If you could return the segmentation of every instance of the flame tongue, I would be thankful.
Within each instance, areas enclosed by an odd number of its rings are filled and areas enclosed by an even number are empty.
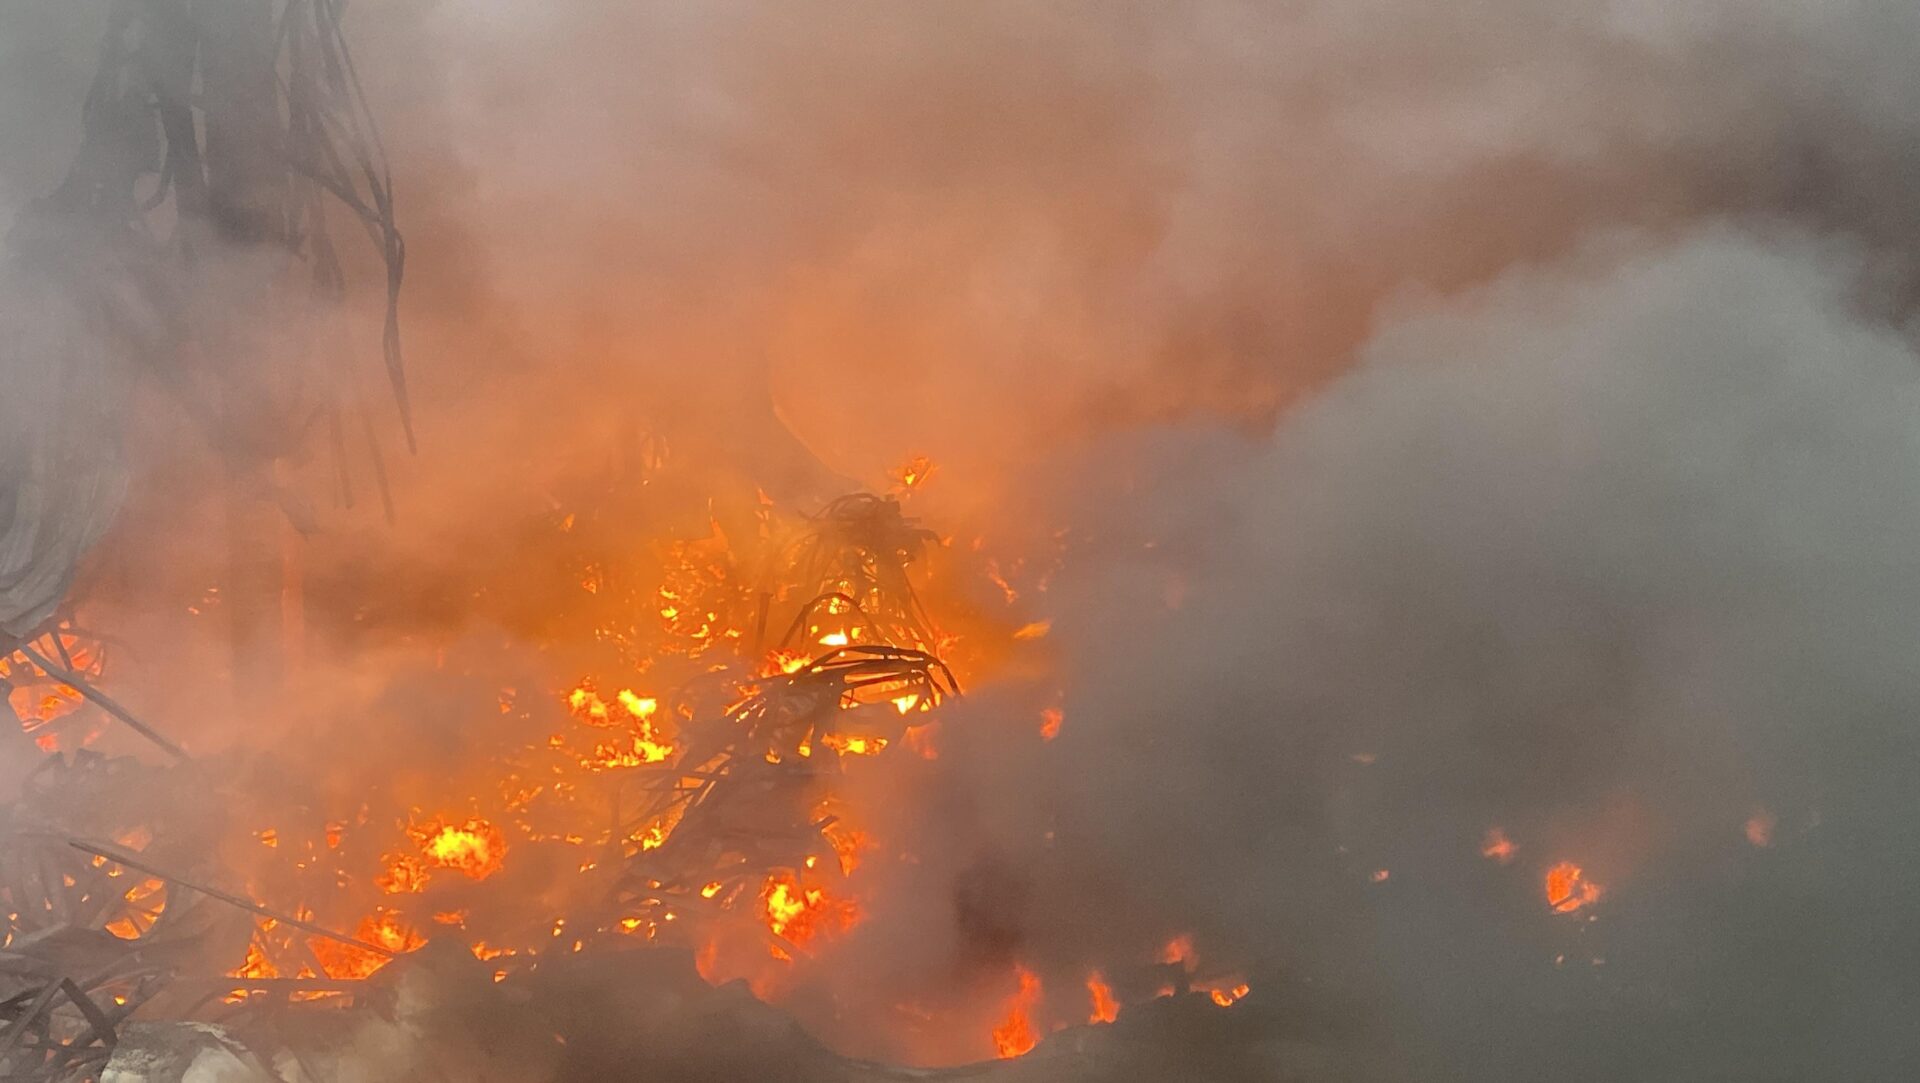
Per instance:
[[[992,1036],[997,1055],[1001,1058],[1019,1057],[1033,1049],[1039,1039],[1030,1015],[1041,999],[1042,989],[1040,979],[1025,967],[1019,967],[1016,972],[1018,988],[1005,1004],[1005,1018],[993,1031]]]

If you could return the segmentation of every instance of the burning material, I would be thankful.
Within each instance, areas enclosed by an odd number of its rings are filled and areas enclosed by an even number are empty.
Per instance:
[[[503,833],[492,823],[474,816],[459,825],[434,823],[413,828],[409,832],[419,844],[424,857],[432,866],[457,870],[473,880],[481,880],[498,871],[504,858],[507,846]]]
[[[1597,901],[1604,891],[1600,886],[1587,878],[1583,868],[1572,862],[1560,862],[1549,869],[1545,876],[1545,894],[1548,905],[1556,913],[1572,913]]]
[[[1098,970],[1088,976],[1087,987],[1091,1003],[1090,1023],[1112,1023],[1118,1018],[1120,1005],[1114,996],[1113,990]]]
[[[1022,1056],[1031,1051],[1037,1043],[1039,1035],[1031,1016],[1040,1003],[1042,992],[1041,980],[1023,966],[1016,969],[1017,990],[1006,1002],[1004,1007],[1005,1017],[992,1031],[992,1039],[997,1056],[1004,1059]]]

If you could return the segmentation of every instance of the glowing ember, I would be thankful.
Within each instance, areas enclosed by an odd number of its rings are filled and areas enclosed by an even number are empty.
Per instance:
[[[1769,847],[1772,843],[1776,820],[1774,816],[1764,809],[1755,812],[1746,822],[1744,826],[1745,837],[1751,845],[1762,848]]]
[[[506,841],[500,830],[488,821],[475,817],[457,825],[431,826],[414,832],[426,859],[437,867],[456,869],[475,881],[483,879],[499,870],[506,848]]]
[[[106,931],[119,938],[130,940],[137,939],[147,931],[159,917],[166,907],[165,883],[157,879],[147,879],[128,889],[122,896],[128,907],[124,915],[105,925]]]
[[[1244,982],[1239,982],[1230,986],[1221,986],[1208,989],[1210,999],[1217,1005],[1221,1007],[1230,1007],[1238,1000],[1250,993],[1250,986]]]
[[[1060,707],[1045,708],[1042,712],[1042,723],[1040,732],[1043,739],[1050,741],[1057,737],[1064,722],[1064,712]]]
[[[1517,849],[1514,843],[1507,837],[1502,829],[1497,826],[1489,829],[1483,839],[1480,853],[1484,857],[1504,865],[1510,862]]]
[[[1006,1002],[1004,1020],[991,1032],[997,1055],[1001,1058],[1012,1058],[1022,1056],[1034,1048],[1038,1040],[1037,1032],[1029,1015],[1041,999],[1042,989],[1040,979],[1022,966],[1017,971],[1018,989]]]
[[[1095,971],[1088,977],[1087,986],[1091,1002],[1091,1012],[1088,1023],[1110,1023],[1115,1021],[1119,1015],[1120,1004],[1114,996],[1112,988],[1107,984],[1101,972]]]
[[[1026,624],[1013,633],[1013,638],[1017,640],[1027,640],[1043,638],[1050,632],[1052,620],[1041,620]]]
[[[937,468],[927,456],[914,456],[891,474],[895,490],[902,493],[911,493],[926,482]]]
[[[1571,913],[1598,900],[1604,891],[1600,886],[1587,879],[1581,867],[1573,862],[1561,862],[1548,870],[1545,879],[1545,894],[1550,907],[1557,913]]]

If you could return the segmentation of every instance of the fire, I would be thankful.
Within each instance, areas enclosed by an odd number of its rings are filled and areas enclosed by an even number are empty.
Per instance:
[[[785,650],[775,650],[769,653],[766,668],[762,671],[770,675],[785,674],[793,674],[805,668],[811,663],[811,659],[804,654]]]
[[[626,738],[597,742],[590,752],[579,756],[580,765],[595,771],[640,766],[665,762],[672,754],[675,747],[656,730],[653,720],[658,710],[658,700],[654,697],[642,696],[630,689],[621,689],[616,693],[615,702],[623,711],[632,728]],[[594,727],[613,727],[617,719],[611,707],[589,685],[583,684],[571,690],[564,699],[577,720]],[[565,734],[555,734],[548,743],[556,748],[566,748],[569,743]]]
[[[843,875],[851,875],[859,865],[861,853],[877,848],[877,843],[865,832],[835,824],[826,831],[827,838],[837,855]]]
[[[385,870],[374,880],[382,892],[389,894],[417,893],[425,890],[428,872],[424,864],[415,855],[403,853],[390,853],[384,859]]]
[[[481,880],[499,870],[506,848],[506,840],[499,829],[484,819],[473,817],[458,825],[449,824],[416,829],[414,834],[427,860],[437,867],[456,869],[473,880]]]
[[[831,898],[822,888],[802,886],[790,873],[778,872],[768,878],[762,894],[767,926],[776,935],[797,946],[804,947],[817,936],[844,931],[858,921],[858,907],[850,901]]]
[[[1751,845],[1761,848],[1769,847],[1772,843],[1776,820],[1772,814],[1764,809],[1759,809],[1745,822],[1744,829],[1745,837]]]
[[[1017,640],[1031,640],[1045,637],[1051,630],[1052,621],[1043,619],[1026,624],[1013,633],[1013,638]]]
[[[1231,1007],[1235,1002],[1244,997],[1250,992],[1250,987],[1245,981],[1238,981],[1230,986],[1222,985],[1211,988],[1207,991],[1213,1003],[1221,1007]]]
[[[1064,722],[1064,710],[1055,706],[1042,710],[1042,723],[1040,731],[1043,740],[1050,741],[1057,737]]]
[[[1017,969],[1018,990],[1006,1001],[1003,1021],[993,1029],[992,1036],[997,1054],[1001,1059],[1021,1056],[1032,1050],[1038,1041],[1038,1035],[1030,1016],[1032,1011],[1039,1003],[1042,993],[1041,980],[1023,966]]]
[[[1509,863],[1516,852],[1517,848],[1500,827],[1496,826],[1489,829],[1482,841],[1480,855],[1503,865]]]
[[[1101,972],[1096,970],[1090,974],[1087,980],[1087,987],[1091,1002],[1091,1012],[1088,1023],[1111,1023],[1117,1019],[1120,1007],[1111,987],[1105,980]]]
[[[657,709],[658,704],[656,699],[649,697],[641,697],[628,689],[621,689],[617,695],[617,699],[634,718],[642,720],[650,719]]]
[[[1548,904],[1555,913],[1571,913],[1598,900],[1604,891],[1599,885],[1587,879],[1582,868],[1573,862],[1560,862],[1547,871],[1545,878],[1545,893]]]
[[[311,944],[313,956],[320,962],[328,977],[336,979],[362,979],[370,976],[390,961],[389,957],[356,946],[316,937]],[[363,920],[354,934],[360,940],[398,955],[420,948],[426,941],[404,919],[394,912],[381,908]]]
[[[821,735],[820,743],[826,747],[847,755],[869,756],[876,755],[888,747],[889,742],[885,738],[856,736],[829,733]]]
[[[106,931],[119,938],[130,940],[137,939],[146,932],[160,916],[166,907],[165,882],[149,878],[132,886],[121,896],[128,905],[127,913],[104,926]]]
[[[936,467],[926,455],[915,456],[891,473],[895,491],[904,494],[912,493],[925,483],[935,471]]]

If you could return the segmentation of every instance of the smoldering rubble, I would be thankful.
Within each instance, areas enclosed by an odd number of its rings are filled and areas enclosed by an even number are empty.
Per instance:
[[[589,959],[537,986],[440,954],[392,964],[379,997],[312,1033],[123,1030],[119,1072],[166,1076],[199,1056],[293,1079],[435,1070],[454,1078],[674,1077],[941,1078],[845,1060],[825,1048],[893,1051],[868,1023],[985,960],[1076,983],[1094,962],[1189,932],[1201,955],[1234,958],[1255,990],[1229,1013],[1148,987],[1111,1027],[1066,1028],[1017,1061],[954,1078],[1903,1079],[1918,1057],[1905,923],[1912,804],[1914,417],[1912,12],[1861,5],[1484,5],[1475,7],[1152,5],[709,5],[699,11],[407,6],[356,12],[353,31],[410,208],[419,458],[395,465],[396,526],[338,514],[315,566],[406,571],[393,596],[434,602],[315,665],[366,700],[418,704],[419,773],[459,742],[418,682],[384,670],[408,636],[495,634],[501,614],[460,598],[483,559],[523,558],[501,521],[530,521],[640,447],[634,423],[802,505],[913,450],[943,463],[943,523],[1061,553],[1039,606],[1049,667],[976,690],[944,716],[940,758],[848,786],[852,810],[895,823],[914,859],[883,874],[890,905],[854,927],[787,1016],[650,954]],[[196,503],[175,457],[135,461],[117,578],[186,585]],[[54,146],[88,68],[9,88],[0,115],[29,147]],[[151,680],[143,701],[238,746],[265,724],[208,711],[201,692]],[[189,652],[144,595],[107,606],[170,673]],[[1572,914],[1541,897],[1543,871],[1576,860],[1605,895]],[[84,50],[93,35],[29,4],[4,19]],[[1059,709],[1058,738],[1015,757],[1005,735]],[[0,194],[44,190],[42,167],[9,155]]]

